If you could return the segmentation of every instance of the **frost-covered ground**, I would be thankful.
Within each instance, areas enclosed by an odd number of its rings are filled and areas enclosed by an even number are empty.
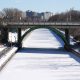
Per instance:
[[[23,48],[10,60],[0,73],[0,80],[80,80],[80,59],[71,53],[66,51],[63,49],[58,49],[59,47],[63,47],[64,44],[62,40],[54,33],[53,34],[47,29],[38,29],[34,31],[29,35],[29,36],[25,38],[23,44]],[[51,48],[56,48],[54,49]]]

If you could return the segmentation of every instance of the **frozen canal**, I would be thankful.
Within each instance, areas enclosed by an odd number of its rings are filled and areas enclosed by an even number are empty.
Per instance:
[[[0,80],[80,80],[80,59],[71,53],[66,51],[62,49],[59,49],[59,47],[63,47],[64,43],[63,42],[57,35],[53,33],[53,34],[47,29],[38,29],[29,34],[29,36],[24,39],[23,45],[23,49],[20,50],[7,64],[0,73]]]
[[[59,38],[61,37],[58,37],[54,32],[53,34],[50,30],[46,29],[38,29],[34,31],[30,34],[31,35],[25,38],[23,43],[23,47],[27,47],[30,48],[28,47],[32,48],[30,47],[35,48],[59,48],[64,46],[64,42]]]

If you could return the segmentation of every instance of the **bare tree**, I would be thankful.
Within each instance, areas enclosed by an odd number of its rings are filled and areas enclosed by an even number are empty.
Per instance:
[[[4,16],[4,20],[7,21],[20,21],[22,16],[22,11],[19,10],[15,8],[4,8],[2,12],[3,12]]]
[[[4,21],[3,20],[4,15],[0,10],[0,22]]]

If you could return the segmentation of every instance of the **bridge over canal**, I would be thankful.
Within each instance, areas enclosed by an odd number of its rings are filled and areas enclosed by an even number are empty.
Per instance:
[[[70,43],[69,34],[69,28],[80,28],[80,23],[78,22],[73,22],[75,23],[71,22],[2,22],[1,24],[0,22],[1,33],[3,34],[2,39],[3,42],[6,43],[8,42],[8,34],[9,30],[7,30],[13,28],[17,29],[18,37],[18,42],[17,40],[18,46],[19,47],[21,47],[22,43],[21,45],[22,38],[21,33],[21,29],[26,28],[26,29],[30,28],[34,29],[35,28],[41,28],[39,27],[47,28],[51,28],[49,29],[56,28],[64,28],[65,30],[65,38],[68,44]],[[65,45],[66,45],[66,44],[65,43]]]
[[[8,61],[7,66],[6,64],[2,70],[1,69],[0,75],[0,79],[3,80],[28,80],[26,79],[31,80],[80,80],[80,58],[78,57],[73,53],[65,50],[64,47],[65,44],[61,37],[55,32],[53,32],[49,29],[41,28],[37,29],[36,29],[31,32],[27,35],[25,37],[22,42],[23,44],[21,49],[12,57],[10,61]]]

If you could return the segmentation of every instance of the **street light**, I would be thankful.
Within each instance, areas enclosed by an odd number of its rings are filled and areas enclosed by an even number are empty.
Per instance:
[[[68,9],[67,11],[67,24],[69,20],[68,17]]]
[[[72,11],[74,10],[73,6],[71,9],[70,7],[70,23],[72,20]]]
[[[71,17],[72,19],[71,12],[72,14],[72,9],[70,9],[70,23],[71,21]]]

